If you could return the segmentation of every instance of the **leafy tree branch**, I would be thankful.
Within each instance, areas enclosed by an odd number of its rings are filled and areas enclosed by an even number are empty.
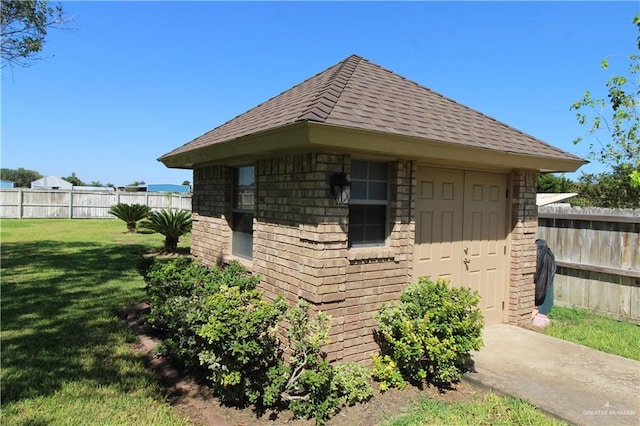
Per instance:
[[[47,0],[1,0],[0,5],[0,46],[1,68],[15,65],[25,67],[31,65],[33,61],[39,59],[38,54],[42,51],[49,28],[64,29],[63,25],[72,20],[66,16],[60,3],[52,7]]]
[[[626,165],[630,166],[629,178],[633,187],[640,187],[640,142],[639,138],[640,124],[640,54],[633,53],[629,56],[628,75],[612,75],[606,84],[607,98],[594,98],[590,91],[586,91],[582,98],[573,104],[570,109],[576,111],[576,117],[579,124],[587,126],[589,135],[593,136],[596,143],[591,142],[589,146],[590,151],[589,158],[603,163],[612,167]],[[636,15],[632,21],[639,31],[636,47],[640,52],[640,15]],[[605,58],[601,63],[601,68],[605,70],[609,68],[609,58]],[[598,136],[601,130],[605,132],[607,136],[606,140],[601,140]],[[584,138],[580,137],[574,140],[575,144],[582,142]]]

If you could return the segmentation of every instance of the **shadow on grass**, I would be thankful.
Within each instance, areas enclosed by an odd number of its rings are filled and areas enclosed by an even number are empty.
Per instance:
[[[3,403],[52,394],[64,384],[73,381],[80,381],[98,386],[111,385],[127,393],[140,388],[140,384],[152,380],[151,375],[140,368],[132,368],[132,363],[141,363],[143,358],[128,351],[123,351],[121,344],[134,339],[133,335],[117,318],[118,312],[127,305],[139,302],[143,295],[143,282],[136,270],[137,263],[148,246],[135,244],[114,245],[79,242],[38,241],[21,243],[7,243],[2,245],[2,371],[1,396]]]

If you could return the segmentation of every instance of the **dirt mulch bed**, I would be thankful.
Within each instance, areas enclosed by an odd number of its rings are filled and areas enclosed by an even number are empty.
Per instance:
[[[267,412],[259,418],[251,408],[239,409],[222,405],[219,400],[212,395],[211,389],[199,383],[193,378],[175,369],[166,359],[155,357],[152,351],[160,341],[148,335],[138,321],[138,314],[149,307],[145,302],[126,309],[122,317],[138,336],[140,340],[134,344],[135,350],[148,356],[148,367],[156,373],[169,401],[180,415],[187,418],[194,424],[200,426],[274,426],[284,424],[295,426],[315,426],[315,420],[306,420],[294,419],[292,414],[288,411],[276,413]],[[393,389],[381,394],[374,383],[374,395],[367,403],[346,407],[326,423],[329,426],[371,426],[401,416],[419,403],[420,399],[428,397],[445,402],[463,402],[476,400],[484,395],[487,391],[467,382],[463,381],[455,385],[455,389],[441,393],[437,388],[431,387],[421,390],[412,386],[400,391]]]

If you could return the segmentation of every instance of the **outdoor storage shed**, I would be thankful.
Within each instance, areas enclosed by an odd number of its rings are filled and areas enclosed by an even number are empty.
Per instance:
[[[210,265],[237,260],[262,277],[262,287],[268,298],[282,293],[292,302],[302,297],[333,317],[332,343],[326,349],[331,359],[366,360],[378,348],[373,338],[374,315],[383,303],[395,299],[408,283],[421,276],[446,277],[454,286],[467,286],[479,291],[486,323],[526,323],[533,307],[537,217],[536,200],[536,177],[539,172],[575,171],[585,161],[453,101],[362,58],[354,55],[158,159],[168,167],[194,169],[192,254]],[[344,190],[350,189],[350,199],[341,199]]]
[[[71,190],[73,187],[72,183],[60,178],[53,176],[47,176],[40,179],[31,182],[31,189],[50,189]]]

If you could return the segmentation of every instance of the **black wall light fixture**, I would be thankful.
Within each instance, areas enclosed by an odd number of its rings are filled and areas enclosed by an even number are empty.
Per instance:
[[[330,183],[330,192],[334,197],[337,205],[342,206],[346,206],[349,204],[351,193],[351,182],[348,181],[346,173],[344,171],[344,156],[343,158],[343,167],[341,173],[335,173],[331,176]]]

